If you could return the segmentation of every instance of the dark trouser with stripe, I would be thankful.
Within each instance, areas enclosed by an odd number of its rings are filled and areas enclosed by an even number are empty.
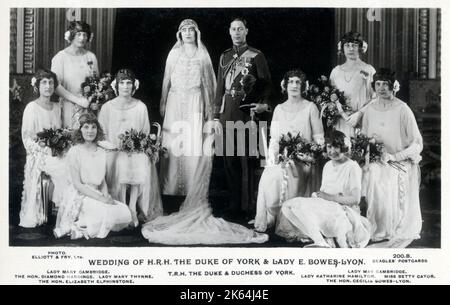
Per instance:
[[[223,129],[223,153],[224,167],[227,182],[230,193],[230,204],[229,208],[233,212],[245,211],[250,212],[255,209],[253,194],[255,189],[254,184],[254,176],[255,166],[257,159],[253,157],[249,157],[248,150],[248,131],[245,132],[245,139],[239,141],[238,132],[235,128],[226,129],[226,121],[235,122],[241,121],[245,124],[249,120],[249,116],[239,109],[239,101],[233,100],[230,95],[225,95],[225,107],[224,111],[221,115],[220,119]],[[244,153],[243,157],[238,155],[238,151],[243,149],[241,145],[245,145]],[[230,151],[232,155],[227,154],[227,147],[230,147]],[[229,146],[234,146],[234,150]]]

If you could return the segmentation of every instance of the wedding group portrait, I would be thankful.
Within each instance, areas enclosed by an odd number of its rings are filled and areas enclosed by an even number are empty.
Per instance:
[[[437,8],[261,8],[10,8],[9,117],[9,245],[17,247],[58,246],[81,247],[152,247],[175,246],[338,248],[441,248],[441,10]]]

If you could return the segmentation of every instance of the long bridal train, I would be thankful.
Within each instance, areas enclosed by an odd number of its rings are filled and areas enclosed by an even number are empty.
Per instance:
[[[161,216],[143,225],[142,230],[143,236],[151,242],[172,245],[207,244],[230,244],[263,243],[268,241],[268,235],[259,233],[238,224],[229,222],[221,218],[214,217],[208,199],[208,192],[210,177],[212,169],[212,154],[204,154],[200,159],[197,169],[194,175],[193,187],[188,193],[185,200],[182,204],[179,211],[167,216]],[[215,136],[212,134],[207,137]],[[210,141],[206,143],[214,143]]]

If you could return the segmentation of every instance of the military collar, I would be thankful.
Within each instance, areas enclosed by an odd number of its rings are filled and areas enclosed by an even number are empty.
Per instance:
[[[245,44],[244,44],[240,46],[233,45],[232,49],[234,53],[238,54],[238,56],[242,55],[243,52],[248,49],[248,46],[246,42]]]

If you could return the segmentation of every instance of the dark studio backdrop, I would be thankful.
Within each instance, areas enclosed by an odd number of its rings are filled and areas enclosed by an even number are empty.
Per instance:
[[[182,20],[188,18],[195,20],[200,28],[202,40],[209,52],[216,74],[220,55],[225,50],[232,46],[229,30],[230,23],[234,17],[242,17],[246,19],[249,30],[247,41],[249,45],[262,51],[266,57],[272,77],[274,93],[272,99],[275,104],[282,101],[279,85],[284,73],[288,70],[294,68],[301,68],[311,79],[322,74],[329,75],[336,50],[334,43],[334,9],[274,8],[242,8],[162,9],[157,9],[117,9],[114,37],[112,71],[116,71],[121,68],[130,68],[134,71],[141,82],[141,87],[136,94],[136,98],[141,98],[149,107],[151,120],[160,120],[159,113],[159,103],[165,63],[168,54],[176,40],[175,36],[179,25]]]

